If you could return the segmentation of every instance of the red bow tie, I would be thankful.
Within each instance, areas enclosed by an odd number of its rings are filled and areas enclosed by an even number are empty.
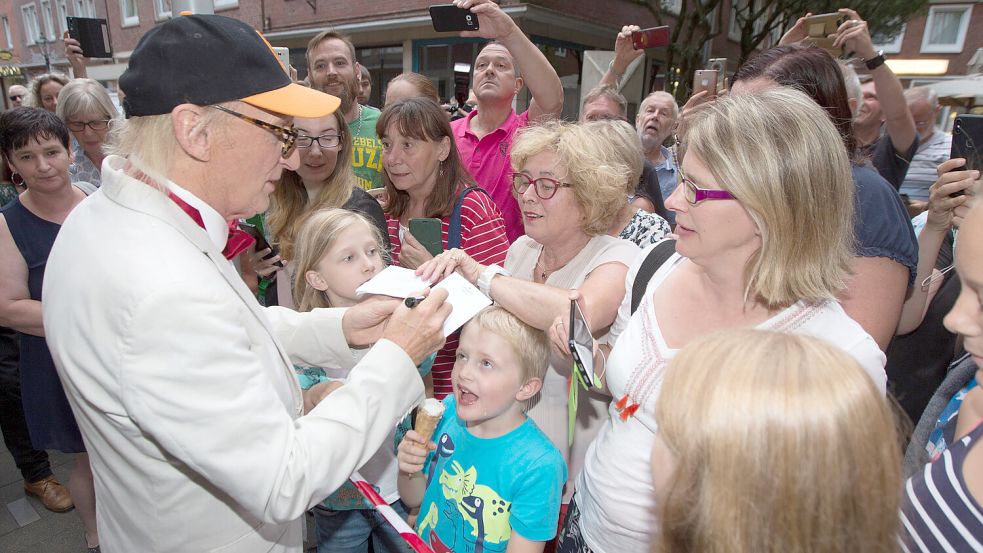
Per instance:
[[[228,233],[227,243],[222,253],[229,260],[233,259],[254,244],[255,240],[252,236],[238,228],[236,220],[228,221]],[[190,205],[172,192],[168,192],[168,197],[190,216],[194,222],[204,229],[205,226],[199,210]]]

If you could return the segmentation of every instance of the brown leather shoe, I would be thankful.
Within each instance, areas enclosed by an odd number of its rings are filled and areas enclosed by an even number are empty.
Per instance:
[[[31,483],[25,481],[24,486],[25,492],[40,499],[45,508],[54,512],[65,512],[71,510],[74,506],[69,491],[52,475],[39,481]]]

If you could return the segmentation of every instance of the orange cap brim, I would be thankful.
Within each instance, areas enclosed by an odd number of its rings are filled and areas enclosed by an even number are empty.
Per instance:
[[[339,98],[298,84],[293,83],[285,87],[243,98],[242,101],[259,108],[284,115],[307,118],[316,118],[326,116],[336,111],[341,103]]]

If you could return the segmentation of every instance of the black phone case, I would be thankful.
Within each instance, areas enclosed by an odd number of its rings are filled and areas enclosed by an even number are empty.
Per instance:
[[[965,158],[967,161],[965,170],[983,170],[983,160],[981,156],[980,146],[983,145],[983,115],[976,115],[964,114],[956,117],[952,131],[951,158]]]
[[[107,20],[96,18],[82,18],[70,16],[66,18],[70,37],[79,41],[84,56],[88,58],[112,58],[113,56],[109,37]]]
[[[429,10],[434,30],[438,32],[446,32],[475,31],[479,30],[478,16],[469,10],[460,8],[451,4],[441,4],[439,5],[430,6]]]

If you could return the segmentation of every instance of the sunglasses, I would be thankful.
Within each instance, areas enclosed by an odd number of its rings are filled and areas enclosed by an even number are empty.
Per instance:
[[[283,127],[259,120],[219,105],[211,105],[210,107],[234,116],[254,125],[269,131],[276,135],[281,143],[282,152],[282,157],[287,158],[291,155],[296,147],[298,138],[298,132],[291,127]]]
[[[23,99],[24,97],[24,95],[12,95],[7,97],[12,101],[18,101]]]

